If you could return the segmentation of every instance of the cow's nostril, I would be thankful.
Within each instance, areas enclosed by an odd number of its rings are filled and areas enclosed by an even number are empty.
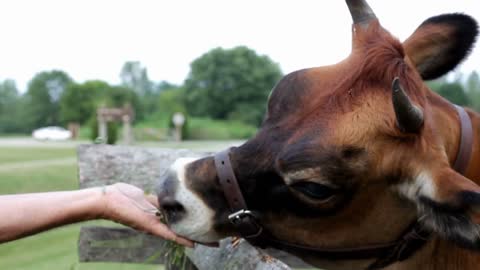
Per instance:
[[[164,215],[166,217],[166,221],[171,224],[181,219],[182,217],[186,212],[184,206],[177,201],[170,198],[164,198],[160,200],[160,205],[161,211]]]
[[[160,206],[166,211],[170,211],[179,212],[185,211],[185,208],[179,203],[175,201],[170,202],[166,203],[165,203]]]

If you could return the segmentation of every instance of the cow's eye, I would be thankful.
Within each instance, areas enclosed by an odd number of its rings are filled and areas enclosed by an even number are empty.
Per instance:
[[[301,181],[303,182],[298,182],[290,186],[294,189],[313,199],[318,200],[326,200],[335,195],[336,191],[334,188],[324,185],[312,182],[311,182]]]

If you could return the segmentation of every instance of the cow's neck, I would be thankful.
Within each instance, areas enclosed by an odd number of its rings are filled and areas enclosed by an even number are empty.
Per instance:
[[[456,246],[451,243],[437,237],[432,237],[432,238],[423,249],[419,251],[406,261],[389,266],[384,270],[454,270],[461,270],[478,269],[478,265],[480,265],[480,255],[476,252],[461,248]]]
[[[397,263],[386,268],[388,270],[414,270],[418,269],[427,270],[444,270],[477,269],[480,264],[480,253],[459,247],[452,243],[439,238],[436,236],[432,236],[431,240],[420,250],[407,260],[401,263]],[[472,121],[473,131],[473,136],[472,155],[465,176],[480,185],[480,140],[479,136],[480,132],[480,115],[469,111],[469,115]],[[445,142],[449,144],[446,148],[452,162],[456,159],[457,146],[460,140],[460,130],[459,125],[443,126],[444,130],[443,134],[454,134]],[[444,123],[458,123],[458,119],[455,114],[449,114],[449,117],[454,118],[456,121],[444,121]]]
[[[465,174],[465,176],[480,185],[480,140],[479,136],[480,132],[480,115],[471,111],[469,114],[471,118],[472,122],[473,130],[473,135],[472,156],[470,160],[469,165]]]
[[[461,133],[457,111],[449,103],[450,111],[445,115],[437,114],[440,119],[437,119],[437,123],[443,123],[443,126],[440,126],[441,134],[446,134],[451,137],[445,137],[445,149],[452,165],[457,157],[458,147],[460,143]],[[478,135],[480,134],[480,115],[471,111],[467,111],[472,123],[473,133],[473,140],[471,157],[466,170],[464,174],[465,176],[480,185],[480,165],[480,139]],[[447,114],[449,119],[445,119]]]

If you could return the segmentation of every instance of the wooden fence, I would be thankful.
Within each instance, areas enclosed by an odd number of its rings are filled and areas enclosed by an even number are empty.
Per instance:
[[[204,156],[209,153],[201,153],[185,150],[98,145],[83,145],[78,147],[79,180],[81,188],[100,186],[121,182],[129,183],[137,186],[148,192],[153,192],[156,183],[163,172],[167,170],[174,161],[180,157]],[[118,226],[120,227],[83,227],[80,234],[79,245],[79,257],[81,262],[116,262],[154,264],[164,264],[168,255],[172,245],[161,239],[132,229]],[[213,270],[238,270],[242,269],[271,270],[286,270],[290,267],[305,267],[306,265],[298,259],[285,253],[270,250],[268,253],[263,250],[255,248],[245,241],[233,241],[230,237],[221,241],[220,248],[214,248],[198,245],[193,249],[186,249],[186,253],[191,262],[186,263],[185,269]],[[167,265],[167,269],[173,269],[176,267]]]

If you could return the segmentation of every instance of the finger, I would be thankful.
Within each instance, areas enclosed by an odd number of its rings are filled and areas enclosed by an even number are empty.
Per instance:
[[[186,239],[178,236],[173,232],[155,216],[148,215],[136,206],[131,203],[129,200],[127,204],[123,204],[123,207],[117,210],[113,220],[119,222],[126,225],[152,234],[163,238],[169,240],[174,241],[178,243],[187,247],[193,247],[193,242]],[[152,195],[142,195],[143,203],[145,206],[148,205],[153,208],[157,209],[159,208],[154,206],[159,204],[157,203],[156,196]],[[126,207],[128,205],[131,207]],[[123,201],[124,199],[120,200]]]
[[[158,197],[154,195],[150,194],[148,195],[145,196],[145,197],[147,201],[157,208],[159,208]]]
[[[194,243],[191,241],[177,235],[172,231],[164,224],[159,221],[158,220],[158,219],[152,217],[152,221],[151,219],[147,226],[141,226],[147,231],[150,233],[163,238],[167,240],[173,241],[184,246],[192,248],[194,247]]]
[[[174,233],[168,229],[166,230],[160,230],[160,233],[158,234],[157,235],[167,240],[169,240],[177,243],[186,247],[192,248],[194,247],[194,243],[192,241],[185,238],[179,236]]]
[[[175,242],[186,247],[192,248],[194,247],[194,243],[191,241],[182,237],[177,236],[177,239],[176,237]]]

